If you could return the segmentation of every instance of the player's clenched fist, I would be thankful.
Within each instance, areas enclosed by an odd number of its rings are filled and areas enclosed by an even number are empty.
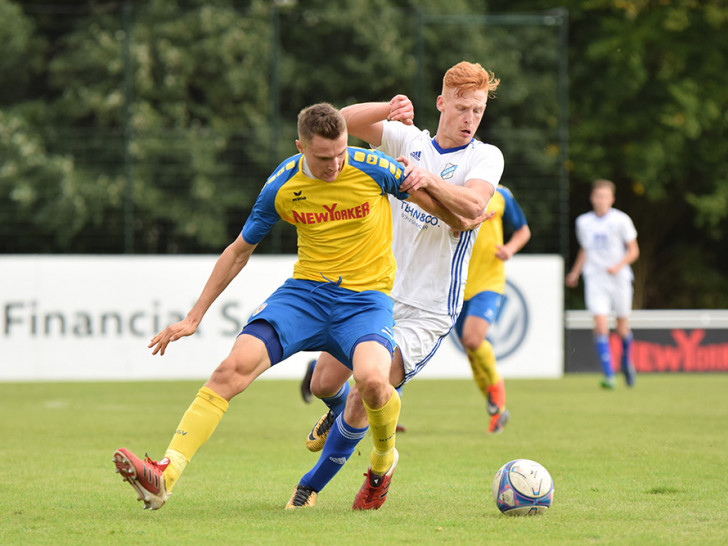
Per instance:
[[[390,100],[390,112],[387,119],[391,121],[399,121],[406,125],[413,125],[414,114],[414,110],[411,100],[405,95],[397,95]]]

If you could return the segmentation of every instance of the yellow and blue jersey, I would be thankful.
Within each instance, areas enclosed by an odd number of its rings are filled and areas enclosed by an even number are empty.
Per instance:
[[[487,210],[496,212],[495,217],[482,223],[477,236],[470,261],[464,297],[467,301],[483,291],[491,291],[503,294],[505,287],[505,263],[496,256],[496,246],[504,243],[504,226],[513,232],[527,224],[524,213],[508,188],[500,185],[490,201]]]
[[[409,195],[398,190],[404,178],[404,169],[394,159],[378,151],[349,147],[345,166],[334,181],[328,182],[309,177],[302,172],[303,157],[300,153],[282,162],[265,184],[242,231],[243,240],[251,244],[259,243],[279,219],[296,226],[298,241],[298,260],[294,266],[293,279],[338,282],[341,287],[356,291],[374,290],[389,293],[392,287],[396,266],[392,251],[392,219],[387,193],[403,200]]]

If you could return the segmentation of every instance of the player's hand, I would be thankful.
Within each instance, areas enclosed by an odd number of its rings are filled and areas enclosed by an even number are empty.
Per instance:
[[[513,252],[511,252],[509,248],[505,245],[496,245],[496,251],[495,256],[499,259],[503,261],[507,261],[513,256]]]
[[[495,216],[495,210],[483,213],[475,219],[470,219],[456,215],[455,217],[448,222],[450,229],[454,237],[459,237],[460,233],[464,231],[469,231],[474,229],[484,222],[489,220]]]
[[[617,275],[620,270],[622,267],[621,263],[608,268],[607,271],[610,275]]]
[[[387,118],[390,121],[399,121],[406,125],[413,125],[414,114],[414,110],[411,100],[405,95],[397,95],[390,100],[390,112]]]
[[[484,222],[490,220],[496,216],[496,211],[486,211],[480,216],[476,220],[480,219],[479,224]]]
[[[577,286],[579,277],[579,273],[570,272],[566,277],[565,282],[567,286],[572,288]]]
[[[198,326],[188,319],[184,319],[167,327],[153,338],[147,348],[153,348],[152,354],[155,355],[158,353],[163,356],[167,346],[170,342],[175,341],[183,337],[191,335],[195,333]]]
[[[398,156],[397,161],[405,166],[405,178],[399,188],[400,192],[406,192],[410,193],[427,187],[429,180],[429,173],[420,167],[411,163],[407,157],[403,156]]]
[[[476,228],[482,224],[482,223],[491,219],[496,215],[495,211],[486,211],[476,218],[472,220],[464,217],[460,217],[460,224],[456,227],[460,227],[459,231],[467,231],[472,230]]]

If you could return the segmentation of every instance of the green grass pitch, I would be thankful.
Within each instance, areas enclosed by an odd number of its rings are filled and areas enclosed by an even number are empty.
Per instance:
[[[156,512],[143,511],[131,487],[113,472],[112,451],[123,446],[155,458],[161,457],[181,416],[202,382],[76,383],[0,383],[0,544],[456,544],[725,544],[728,540],[728,375],[640,375],[635,389],[599,390],[597,375],[572,375],[560,380],[510,380],[507,384],[511,421],[501,435],[488,436],[484,401],[472,382],[464,380],[415,380],[404,389],[401,423],[408,429],[397,438],[400,460],[386,504],[377,512],[352,512],[351,504],[367,466],[371,440],[368,436],[311,509],[287,511],[283,508],[300,476],[312,466],[317,456],[306,451],[303,439],[322,411],[321,403],[303,404],[295,381],[258,381],[233,402],[214,435],[191,462],[166,506]],[[499,514],[490,493],[492,479],[499,466],[514,458],[529,458],[544,464],[555,480],[554,504],[543,517],[513,518]]]

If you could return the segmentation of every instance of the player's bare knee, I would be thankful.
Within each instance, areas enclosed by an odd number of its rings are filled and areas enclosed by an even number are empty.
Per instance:
[[[351,375],[351,371],[347,367],[330,357],[320,357],[315,368],[311,379],[310,386],[312,394],[319,398],[326,398],[336,395]]]
[[[316,381],[314,377],[311,377],[310,388],[312,395],[318,398],[323,398],[332,394],[327,392],[322,385],[322,381]]]
[[[483,341],[482,337],[466,333],[464,333],[461,342],[466,350],[473,351],[477,349],[481,345]]]
[[[387,378],[383,377],[379,377],[367,376],[356,381],[356,386],[360,394],[363,401],[370,407],[377,408],[383,406],[388,400],[391,395],[392,388]]]
[[[317,378],[315,374],[311,380],[310,388],[313,395],[318,398],[324,398],[334,396],[340,389],[342,385],[333,383],[330,378],[324,375]]]
[[[623,339],[627,338],[630,333],[630,328],[628,320],[619,316],[616,321],[616,330],[619,336]]]

